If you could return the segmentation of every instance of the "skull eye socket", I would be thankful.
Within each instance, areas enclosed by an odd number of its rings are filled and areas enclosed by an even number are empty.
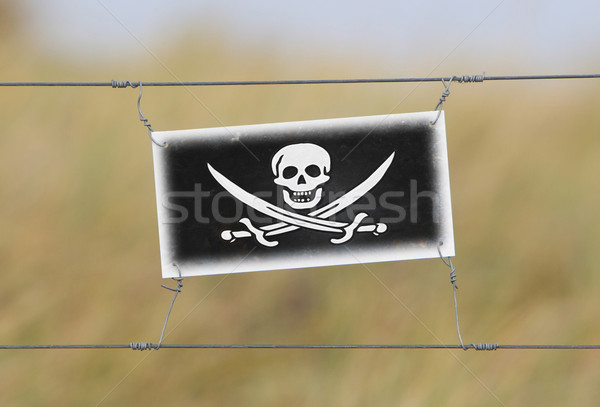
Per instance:
[[[317,165],[311,164],[313,165],[309,165],[305,170],[307,175],[314,178],[319,176],[321,175],[321,171],[319,167]]]
[[[297,168],[292,166],[288,166],[283,169],[282,174],[283,178],[288,179],[292,178],[298,173],[298,169]]]

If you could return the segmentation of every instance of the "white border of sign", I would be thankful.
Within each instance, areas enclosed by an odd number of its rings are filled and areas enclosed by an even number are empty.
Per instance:
[[[195,276],[284,269],[356,264],[363,263],[382,262],[439,257],[437,244],[427,244],[423,242],[404,244],[396,250],[354,247],[344,251],[340,251],[334,256],[302,256],[301,260],[285,256],[257,259],[247,254],[225,259],[214,259],[209,263],[184,262],[173,257],[170,237],[166,230],[167,209],[162,206],[161,197],[166,191],[166,168],[161,157],[162,147],[152,144],[154,161],[158,224],[162,272],[163,278],[178,277],[178,272],[172,263],[177,262],[184,276]],[[438,112],[426,112],[320,120],[187,130],[153,132],[153,137],[160,143],[183,142],[200,138],[238,137],[242,134],[255,134],[265,130],[285,132],[290,129],[314,130],[327,128],[341,124],[350,125],[354,123],[358,125],[371,124],[376,127],[385,122],[398,122],[407,123],[426,120],[430,122],[437,118]],[[444,111],[433,128],[435,135],[433,146],[433,160],[437,175],[437,184],[440,201],[440,240],[444,242],[441,248],[443,256],[455,256],[452,216],[449,172]]]

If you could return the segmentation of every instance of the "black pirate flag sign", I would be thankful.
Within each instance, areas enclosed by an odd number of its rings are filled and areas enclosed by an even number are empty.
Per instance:
[[[177,262],[184,275],[200,275],[438,257],[438,244],[443,243],[443,255],[454,255],[448,164],[443,113],[434,126],[430,124],[437,116],[437,112],[418,113],[256,125],[153,133],[153,138],[167,144],[166,148],[153,145],[163,277],[175,277],[178,271],[172,264]]]

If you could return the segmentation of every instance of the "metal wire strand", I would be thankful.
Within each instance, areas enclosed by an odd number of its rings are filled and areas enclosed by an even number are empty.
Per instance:
[[[550,344],[546,345],[538,344],[508,344],[504,345],[498,344],[472,344],[466,345],[448,344],[163,344],[160,349],[282,349],[317,350],[340,349],[454,349],[473,349],[481,351],[510,350],[600,350],[600,345],[570,345]],[[129,344],[80,344],[46,345],[0,345],[0,350],[63,350],[118,349],[147,350],[156,350],[156,345],[146,342],[133,342]]]
[[[455,77],[451,77],[448,82],[447,85],[444,79],[441,80],[444,86],[445,86],[445,90],[443,91],[438,103],[435,108],[436,109],[433,110],[438,112],[436,118],[432,121],[430,123],[431,126],[434,126],[437,122],[438,121],[442,111],[443,104],[446,100],[446,98],[450,95],[450,91],[449,89],[452,82]]]
[[[457,333],[460,344],[463,350],[469,349],[464,345],[461,335],[460,329],[458,308],[457,299],[457,293],[458,287],[456,283],[457,278],[456,275],[456,270],[452,263],[451,259],[449,256],[447,262],[444,258],[441,251],[442,241],[440,241],[437,246],[437,249],[440,257],[444,264],[450,268],[450,281],[453,287],[453,292],[455,313],[456,325]]]
[[[123,81],[116,81],[112,80],[113,86],[115,88],[115,82],[118,88],[130,86],[134,88],[139,86],[139,94],[137,102],[138,111],[139,115],[139,119],[143,125],[147,127],[149,136],[152,142],[156,145],[163,148],[167,147],[169,145],[166,143],[159,143],[153,136],[153,130],[147,118],[143,114],[141,110],[141,102],[143,90],[143,85],[141,81],[134,86],[130,81],[121,82]]]
[[[349,84],[372,83],[405,83],[450,81],[451,78],[460,83],[467,83],[487,81],[537,80],[587,79],[600,79],[600,74],[558,74],[536,75],[507,75],[497,76],[471,75],[436,77],[413,77],[391,78],[364,78],[350,79],[276,80],[230,81],[181,81],[159,82],[143,82],[143,86],[164,86],[168,87],[185,86],[236,86],[259,85],[304,85],[327,84]],[[129,86],[135,88],[141,82],[125,81],[114,81],[108,82],[0,82],[0,86],[16,87],[102,87],[125,88]]]
[[[457,333],[460,344],[463,350],[474,349],[478,351],[493,351],[498,349],[499,345],[496,343],[472,343],[469,345],[465,345],[462,339],[460,329],[458,308],[457,299],[457,293],[458,287],[456,283],[457,278],[456,274],[456,270],[454,266],[450,257],[448,256],[446,261],[441,252],[441,247],[444,243],[440,241],[437,246],[438,252],[440,257],[444,264],[450,268],[450,281],[453,287],[453,294],[455,314],[456,324]]]
[[[183,280],[182,274],[179,266],[176,262],[172,265],[177,268],[178,273],[178,277],[174,277],[171,279],[177,282],[177,288],[172,288],[165,285],[160,286],[164,288],[174,292],[174,294],[167,314],[164,322],[159,341],[155,348],[157,351],[161,347],[167,325],[168,321],[176,299],[181,290],[183,286],[182,282]],[[144,350],[143,348],[139,350]]]

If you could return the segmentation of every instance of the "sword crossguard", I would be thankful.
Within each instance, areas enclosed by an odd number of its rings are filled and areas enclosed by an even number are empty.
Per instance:
[[[341,244],[346,242],[352,238],[356,229],[360,226],[360,222],[369,215],[363,212],[359,213],[349,225],[343,228],[344,234],[341,238],[330,239],[330,242],[334,244]]]
[[[247,227],[249,232],[253,235],[257,242],[267,247],[274,247],[278,245],[279,241],[270,241],[265,238],[265,231],[261,229],[254,226],[248,218],[243,218],[238,221]],[[223,238],[223,233],[222,236]]]

